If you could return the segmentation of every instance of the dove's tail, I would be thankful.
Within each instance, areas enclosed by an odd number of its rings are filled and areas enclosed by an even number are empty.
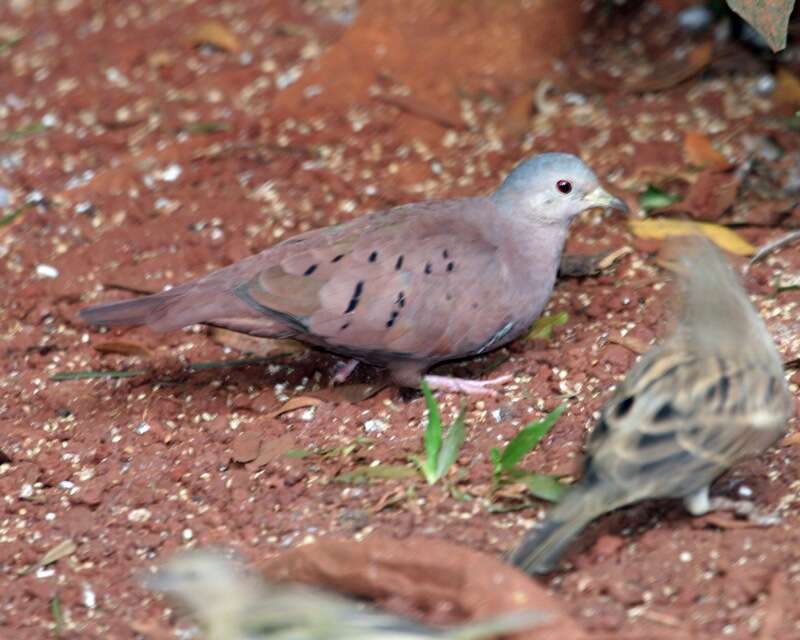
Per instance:
[[[94,306],[80,310],[80,317],[89,324],[112,326],[128,326],[149,324],[164,314],[171,305],[175,298],[171,291],[161,293],[133,299]]]
[[[555,569],[559,558],[582,530],[595,518],[619,505],[613,504],[595,488],[584,488],[579,485],[568,492],[559,504],[555,506],[540,525],[526,536],[522,542],[512,553],[509,559],[511,563],[529,574],[545,574]]]
[[[443,636],[447,640],[480,640],[517,632],[543,624],[551,617],[544,612],[529,610],[522,610],[503,614],[487,619],[460,626],[446,631]]]

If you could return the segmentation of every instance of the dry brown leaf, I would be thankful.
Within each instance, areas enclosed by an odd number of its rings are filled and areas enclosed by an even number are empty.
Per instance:
[[[722,171],[731,167],[730,161],[720,152],[714,147],[708,137],[701,133],[694,131],[685,133],[683,148],[684,157],[688,163],[701,168],[705,168],[714,169]]]
[[[609,342],[622,346],[639,355],[646,353],[649,349],[649,346],[641,340],[629,335],[624,336],[620,335],[608,337]]]
[[[229,28],[219,21],[211,20],[200,24],[194,27],[187,36],[187,40],[191,46],[196,46],[206,44],[211,45],[221,50],[230,52],[237,53],[241,50],[241,45],[238,38]]]
[[[286,413],[300,409],[320,405],[323,401],[315,397],[309,396],[298,396],[291,398],[278,408],[267,414],[267,417],[274,418]]]
[[[721,172],[713,170],[706,170],[699,174],[696,181],[691,185],[684,200],[665,210],[676,210],[688,212],[693,218],[704,221],[716,221],[734,205],[739,189],[740,179],[735,173]]]
[[[756,248],[743,238],[730,229],[721,225],[668,218],[649,218],[645,219],[629,219],[629,225],[633,234],[640,238],[658,240],[676,236],[695,235],[700,234],[706,236],[721,248],[736,255],[749,256],[756,252]]]
[[[75,552],[77,546],[74,541],[70,539],[64,540],[47,551],[41,559],[39,565],[45,566],[53,563],[60,559],[68,556]]]
[[[127,341],[108,341],[99,343],[93,345],[94,349],[100,353],[107,354],[115,354],[131,356],[137,356],[145,358],[152,358],[153,354],[149,348],[141,344]]]
[[[252,354],[256,356],[263,357],[279,353],[283,354],[300,353],[308,350],[307,346],[297,341],[288,339],[284,340],[257,337],[216,327],[209,329],[209,337],[216,343],[240,352]]]
[[[286,433],[276,438],[262,439],[259,447],[258,455],[253,462],[253,467],[261,467],[271,463],[277,460],[290,450],[296,447],[296,441],[294,435],[290,433]]]
[[[545,611],[549,617],[539,626],[513,636],[520,639],[553,640],[584,640],[588,637],[581,627],[542,586],[520,571],[495,557],[445,540],[419,536],[401,539],[371,535],[362,541],[344,540],[326,540],[298,547],[259,565],[267,580],[299,582],[374,601],[380,607],[402,607],[403,612],[456,611],[459,618],[479,619],[517,610]],[[442,623],[460,621],[452,618],[436,621]]]
[[[311,392],[310,395],[324,402],[330,402],[336,404],[343,403],[357,403],[372,397],[388,386],[388,380],[380,380],[373,383],[363,383],[341,384]]]
[[[776,85],[773,94],[773,99],[776,104],[781,105],[787,105],[793,107],[800,105],[800,79],[786,68],[780,68],[776,74]]]

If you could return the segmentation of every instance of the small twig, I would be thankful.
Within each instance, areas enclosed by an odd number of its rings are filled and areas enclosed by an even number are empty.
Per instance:
[[[758,249],[758,250],[748,263],[748,267],[761,259],[767,255],[788,244],[796,240],[800,240],[800,230],[796,230],[782,237],[767,243]]]

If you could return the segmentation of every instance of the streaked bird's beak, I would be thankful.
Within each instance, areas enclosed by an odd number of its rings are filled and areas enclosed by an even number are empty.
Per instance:
[[[629,213],[629,208],[623,200],[614,196],[600,187],[598,187],[585,196],[584,200],[590,207],[607,208],[615,209],[625,213]]]

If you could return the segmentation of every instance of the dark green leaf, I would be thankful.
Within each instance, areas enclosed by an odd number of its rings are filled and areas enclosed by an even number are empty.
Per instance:
[[[522,429],[509,443],[503,451],[500,460],[501,471],[507,472],[511,471],[525,455],[532,451],[560,417],[566,409],[565,405],[561,404],[541,420],[531,423]]]
[[[59,597],[60,596],[56,595],[51,599],[50,606],[51,612],[54,622],[54,632],[57,637],[60,637],[63,633],[65,625],[62,609]]]
[[[670,194],[652,185],[648,185],[647,190],[640,195],[639,200],[641,207],[646,211],[656,209],[664,208],[676,202],[681,200],[681,196],[676,194]]]
[[[5,136],[5,140],[15,140],[43,133],[48,128],[41,122],[35,122],[30,124],[9,132]]]
[[[188,123],[183,126],[183,130],[187,133],[192,134],[207,134],[226,131],[229,131],[231,128],[230,124],[225,122],[196,122],[192,123]]]

